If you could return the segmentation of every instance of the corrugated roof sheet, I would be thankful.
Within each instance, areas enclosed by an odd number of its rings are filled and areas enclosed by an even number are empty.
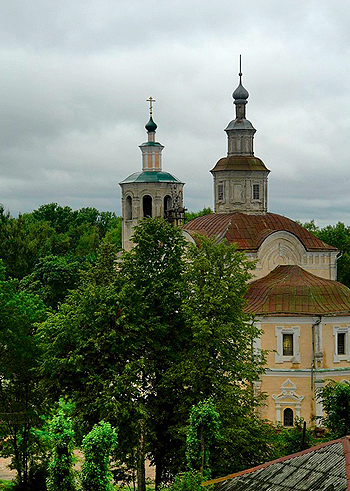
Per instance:
[[[230,243],[237,243],[239,250],[257,251],[265,239],[274,232],[281,231],[286,231],[291,233],[299,239],[307,251],[322,251],[337,250],[336,248],[325,243],[316,237],[310,232],[299,224],[288,218],[277,214],[269,213],[262,215],[254,215],[235,212],[237,213],[223,214],[214,213],[198,217],[192,220],[183,227],[192,236],[196,234],[203,235],[220,240],[224,238]]]
[[[247,305],[245,309],[247,313],[275,315],[349,315],[350,311],[350,290],[344,285],[336,281],[325,279],[314,275],[295,265],[277,266],[271,273],[264,277],[254,281],[250,285],[246,295]]]
[[[325,443],[298,453],[275,460],[256,467],[204,483],[203,485],[215,484],[215,491],[288,491],[292,490],[307,491],[350,491],[349,477],[350,473],[350,465],[349,461],[350,451],[349,436],[344,438]]]

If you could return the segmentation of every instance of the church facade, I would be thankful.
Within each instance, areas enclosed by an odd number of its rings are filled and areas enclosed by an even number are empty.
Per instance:
[[[236,243],[239,251],[244,251],[249,259],[256,261],[256,269],[246,297],[246,312],[251,315],[262,333],[255,346],[257,353],[261,350],[267,351],[267,371],[256,384],[255,389],[266,394],[266,404],[261,411],[262,416],[276,423],[291,427],[297,416],[317,425],[323,415],[322,405],[316,393],[330,379],[337,381],[350,380],[350,290],[336,281],[339,250],[323,242],[293,220],[268,211],[268,176],[270,171],[254,153],[254,137],[256,130],[245,115],[249,94],[242,84],[241,72],[238,87],[233,93],[236,117],[226,126],[228,154],[218,161],[212,170],[214,189],[214,213],[195,218],[183,227],[183,233],[188,240],[195,243],[197,234],[209,236],[218,242]],[[123,226],[122,231],[123,249],[131,250],[133,229],[143,217],[164,217],[176,224],[180,224],[183,213],[183,183],[173,175],[162,170],[162,151],[164,147],[155,138],[157,126],[153,119],[152,104],[154,100],[150,97],[150,116],[146,127],[148,141],[140,145],[142,156],[142,170],[132,174],[121,182]]]
[[[228,149],[226,157],[220,159],[211,171],[214,184],[214,213],[196,218],[184,226],[184,233],[189,241],[195,242],[197,234],[203,234],[216,240],[237,244],[239,250],[245,251],[249,259],[256,260],[257,264],[247,295],[246,311],[254,316],[254,321],[262,331],[261,338],[256,341],[256,350],[267,350],[267,371],[256,384],[256,390],[264,392],[267,396],[266,403],[261,412],[262,416],[276,423],[291,427],[296,417],[302,417],[309,423],[318,424],[323,414],[322,404],[317,397],[317,390],[323,387],[328,378],[338,381],[350,380],[350,290],[336,281],[338,250],[326,244],[295,222],[283,216],[268,212],[267,201],[268,169],[262,161],[254,155],[253,137],[256,131],[250,121],[246,120],[246,106],[249,94],[242,84],[242,74],[240,73],[238,86],[233,94],[236,116],[227,126]]]

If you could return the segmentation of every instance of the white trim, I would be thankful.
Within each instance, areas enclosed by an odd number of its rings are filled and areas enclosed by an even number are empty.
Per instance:
[[[262,376],[279,377],[283,377],[287,376],[296,377],[311,377],[311,369],[294,369],[272,368],[268,368]],[[318,369],[316,372],[319,377],[328,378],[340,376],[350,376],[350,367],[344,367],[346,368],[322,369]]]
[[[260,321],[263,324],[295,324],[297,316],[297,320],[298,324],[313,324],[316,320],[315,316],[300,316],[295,315],[287,316],[274,316],[270,315],[268,316],[256,316],[255,319]],[[350,324],[350,315],[342,316],[328,316],[322,315],[322,321],[323,325],[327,325],[332,324],[332,325],[339,324]]]
[[[301,403],[305,397],[300,395],[300,396],[296,394],[297,387],[289,378],[281,385],[281,392],[277,395],[273,394],[272,397],[275,402],[276,412],[276,419],[277,423],[282,423],[281,414],[282,414],[282,410],[288,407],[292,409],[294,413],[294,417],[300,418],[301,412]]]
[[[350,361],[350,326],[347,327],[333,326],[334,346],[333,362],[335,363],[339,363],[341,361]],[[345,335],[345,354],[342,355],[338,354],[338,334],[340,333],[344,333]]]
[[[275,355],[275,363],[281,363],[285,362],[300,363],[299,339],[300,335],[300,327],[298,326],[289,327],[283,326],[275,326],[275,335],[277,339],[277,349]],[[287,356],[283,355],[283,334],[289,334],[293,335],[293,355]]]

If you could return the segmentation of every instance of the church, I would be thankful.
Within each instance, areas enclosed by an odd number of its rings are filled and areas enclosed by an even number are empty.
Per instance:
[[[220,159],[211,170],[214,187],[214,213],[195,218],[183,227],[183,232],[188,241],[195,243],[197,235],[205,235],[219,242],[236,243],[239,251],[244,251],[249,259],[256,261],[256,268],[246,296],[246,312],[254,316],[254,321],[261,330],[261,337],[255,341],[255,349],[267,351],[267,369],[254,389],[267,395],[266,404],[262,407],[261,416],[286,427],[293,426],[295,418],[303,418],[310,424],[318,425],[323,414],[322,402],[317,398],[317,391],[330,379],[337,381],[350,380],[350,290],[337,281],[337,262],[340,252],[334,247],[327,245],[297,223],[285,217],[268,211],[268,176],[270,172],[262,160],[254,156],[254,137],[256,130],[245,115],[249,94],[243,85],[240,70],[238,87],[233,93],[235,117],[225,129],[227,136],[227,156]],[[132,246],[131,238],[133,228],[141,218],[148,216],[166,217],[179,224],[183,213],[183,183],[173,175],[162,170],[161,153],[164,147],[155,140],[156,125],[152,116],[152,98],[150,98],[150,119],[146,126],[148,141],[140,146],[142,154],[142,171],[133,174],[120,183],[122,190],[123,246],[128,251]]]

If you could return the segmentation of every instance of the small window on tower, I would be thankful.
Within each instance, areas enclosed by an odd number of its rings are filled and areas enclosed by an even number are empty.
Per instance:
[[[346,337],[346,333],[343,332],[339,332],[337,335],[337,354],[340,355],[345,355],[346,353],[346,343],[345,345]]]
[[[293,356],[293,334],[283,334],[283,356]]]
[[[218,186],[218,199],[219,201],[223,201],[224,199],[224,187],[223,183],[219,183]]]
[[[259,184],[253,184],[253,199],[256,200],[260,199],[260,188]]]

